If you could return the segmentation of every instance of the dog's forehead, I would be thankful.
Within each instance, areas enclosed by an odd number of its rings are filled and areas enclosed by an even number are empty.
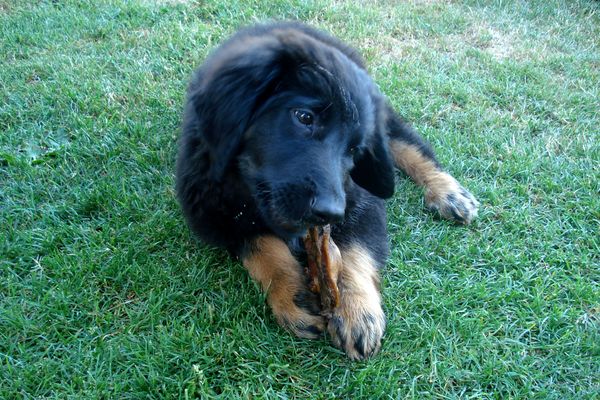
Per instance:
[[[338,106],[344,120],[348,123],[355,125],[360,125],[361,131],[373,131],[375,116],[375,109],[374,98],[377,88],[365,70],[360,67],[341,52],[334,48],[329,48],[324,57],[315,60],[314,64],[310,66],[326,78],[331,90],[332,99]],[[319,92],[324,88],[314,88]]]
[[[375,113],[375,107],[373,98],[373,94],[376,88],[367,72],[340,52],[339,56],[344,62],[344,66],[340,78],[344,92],[346,106],[352,114],[352,119],[360,125],[361,130],[367,133],[373,131],[374,127]]]

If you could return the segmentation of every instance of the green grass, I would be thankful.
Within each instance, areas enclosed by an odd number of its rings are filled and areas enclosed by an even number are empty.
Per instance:
[[[240,398],[591,399],[600,398],[600,9],[597,1],[317,1],[157,1],[97,2],[0,0],[0,398]],[[350,362],[326,340],[296,340],[277,326],[260,292],[239,263],[218,250],[202,247],[189,235],[174,199],[173,176],[176,143],[186,80],[210,49],[238,27],[258,20],[298,18],[330,31],[362,50],[374,77],[395,106],[435,145],[440,159],[482,202],[479,219],[470,227],[455,226],[424,211],[421,190],[402,178],[389,208],[389,225],[393,254],[382,278],[389,325],[381,353],[367,362]]]

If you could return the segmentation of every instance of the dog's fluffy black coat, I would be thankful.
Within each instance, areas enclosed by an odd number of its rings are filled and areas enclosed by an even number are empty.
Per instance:
[[[334,229],[334,239],[342,244],[357,237],[372,236],[366,243],[381,262],[387,255],[384,204],[380,199],[393,195],[394,174],[383,126],[387,113],[384,99],[367,74],[357,53],[336,39],[300,24],[283,23],[256,27],[241,31],[218,49],[197,72],[189,87],[177,169],[178,194],[188,222],[193,230],[206,242],[226,248],[238,256],[256,236],[273,233],[289,241],[300,236],[309,225],[329,222],[325,216],[322,221],[310,211],[310,201],[345,203],[344,229]],[[308,128],[294,120],[297,110],[310,110],[316,120]]]
[[[385,326],[378,285],[377,269],[383,265],[389,252],[384,200],[394,192],[394,167],[400,168],[426,189],[426,204],[448,218],[467,223],[477,214],[477,201],[452,177],[441,169],[430,147],[397,116],[366,72],[362,60],[354,50],[329,35],[297,23],[275,23],[241,30],[216,50],[196,73],[188,88],[177,166],[177,192],[186,219],[192,230],[205,242],[223,247],[242,259],[249,272],[268,293],[268,300],[279,323],[299,336],[314,337],[327,328],[334,343],[354,359],[369,357],[379,349]],[[341,303],[327,319],[319,313],[318,299],[307,288],[301,265],[304,255],[301,239],[308,226],[332,224],[332,238],[340,249],[343,265],[338,284],[341,289]]]

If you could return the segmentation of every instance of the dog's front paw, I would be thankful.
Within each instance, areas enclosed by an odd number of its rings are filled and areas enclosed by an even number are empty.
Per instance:
[[[437,211],[441,216],[447,219],[456,221],[464,224],[468,224],[477,216],[479,203],[471,193],[459,184],[457,180],[447,173],[441,173],[427,185],[426,189],[425,200],[426,204],[429,209]]]
[[[326,326],[326,319],[320,314],[319,298],[306,288],[297,288],[293,290],[289,287],[282,287],[270,291],[268,301],[279,324],[297,336],[303,338],[315,339],[321,336]]]
[[[386,324],[385,317],[381,304],[381,297],[379,289],[379,279],[375,265],[367,250],[359,246],[342,252],[343,266],[338,283],[340,294],[340,300],[338,306],[333,309],[327,328],[333,344],[344,351],[350,359],[357,360],[365,359],[374,355],[379,351]]]
[[[290,251],[285,242],[278,238],[271,236],[264,236],[258,238],[253,242],[249,252],[243,258],[243,264],[254,280],[258,282],[267,294],[267,300],[279,324],[299,337],[306,338],[318,338],[326,328],[326,320],[321,314],[319,298],[308,289],[302,267]]]
[[[328,332],[331,337],[333,344],[344,351],[351,360],[362,360],[374,355],[380,350],[381,342],[385,329],[385,316],[380,306],[375,308],[369,309],[363,308],[359,305],[355,304],[350,304],[335,311],[328,323]]]

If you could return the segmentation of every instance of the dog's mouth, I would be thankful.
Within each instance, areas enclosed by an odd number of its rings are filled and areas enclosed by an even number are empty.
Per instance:
[[[254,196],[259,209],[267,225],[276,233],[286,238],[292,238],[302,236],[306,233],[307,228],[311,225],[305,218],[310,206],[310,200],[312,191],[308,185],[286,184],[279,188],[273,188],[268,182],[261,182],[256,185]]]

